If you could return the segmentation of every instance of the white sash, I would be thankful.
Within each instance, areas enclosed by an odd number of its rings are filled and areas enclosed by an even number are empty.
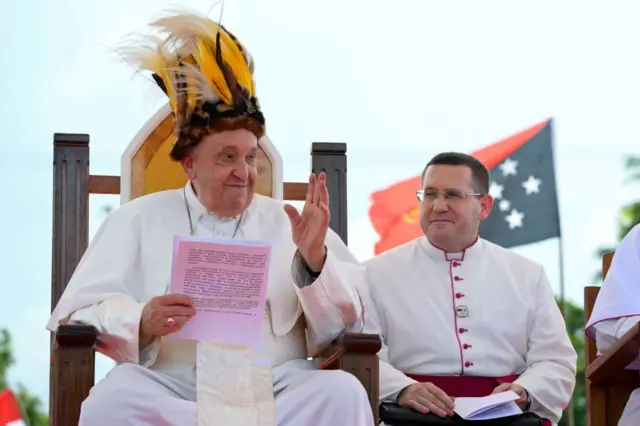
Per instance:
[[[270,334],[266,333],[271,330],[269,308],[265,312],[263,327],[263,350],[255,353],[250,347],[202,342],[197,343],[197,362],[196,375],[197,397],[197,426],[276,426],[275,405],[271,367],[268,350],[269,346],[265,341]]]

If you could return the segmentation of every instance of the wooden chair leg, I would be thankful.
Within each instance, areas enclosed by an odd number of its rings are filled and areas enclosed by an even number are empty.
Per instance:
[[[58,328],[55,343],[51,368],[53,385],[50,394],[51,401],[50,406],[50,426],[65,426],[78,425],[81,405],[94,384],[95,370],[95,353],[94,348],[97,334],[93,327],[77,325],[63,325]]]

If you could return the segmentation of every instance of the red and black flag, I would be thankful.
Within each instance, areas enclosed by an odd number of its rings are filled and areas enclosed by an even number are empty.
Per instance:
[[[491,171],[491,182],[490,193],[495,197],[495,205],[489,217],[481,223],[480,232],[481,237],[507,248],[540,241],[560,235],[552,140],[552,120],[549,119],[470,154],[483,163]],[[375,247],[375,255],[423,235],[419,222],[419,205],[415,193],[422,186],[418,175],[371,194],[372,204],[369,214],[373,227],[381,238]]]
[[[480,236],[505,248],[513,247],[537,242],[560,236],[560,229],[553,150],[552,120],[548,120],[528,129],[526,138],[522,138],[500,154],[496,159],[497,165],[491,168],[490,194],[494,197],[494,206],[488,218],[480,223]]]

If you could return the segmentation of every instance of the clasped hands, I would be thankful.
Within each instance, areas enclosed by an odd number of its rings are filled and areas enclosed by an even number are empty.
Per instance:
[[[424,414],[432,413],[440,417],[452,417],[454,414],[455,398],[449,396],[442,390],[429,381],[424,383],[415,383],[404,388],[399,395],[397,401],[398,405],[411,408]],[[516,393],[520,397],[514,402],[522,409],[526,408],[528,396],[526,390],[520,385],[513,383],[506,383],[498,385],[493,391],[494,394],[510,390]]]
[[[300,213],[293,205],[285,204],[284,209],[290,221],[293,241],[307,265],[312,271],[317,273],[322,270],[327,255],[325,241],[330,219],[328,190],[326,186],[326,175],[323,171],[317,178],[315,174],[310,175],[308,188],[303,209]],[[149,345],[155,338],[164,336],[179,330],[196,314],[191,297],[180,294],[168,294],[152,298],[145,306],[142,313],[139,332],[139,340],[141,349]]]

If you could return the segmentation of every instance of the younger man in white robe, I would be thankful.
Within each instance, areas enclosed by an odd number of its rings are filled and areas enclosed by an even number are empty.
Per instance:
[[[595,340],[599,352],[606,352],[633,327],[640,321],[640,225],[636,225],[624,237],[615,251],[612,262],[603,282],[590,317],[585,327],[586,335]],[[623,426],[636,426],[640,424],[640,388],[633,391],[626,405],[618,425]]]
[[[340,333],[354,329],[360,332],[362,308],[353,281],[360,279],[361,266],[335,233],[328,229],[329,215],[326,175],[311,176],[303,212],[273,199],[254,194],[258,142],[265,132],[264,119],[255,96],[252,58],[232,34],[204,17],[182,14],[160,19],[152,24],[170,35],[149,49],[141,47],[130,61],[153,72],[154,79],[169,97],[177,122],[177,139],[170,156],[181,163],[189,181],[183,188],[155,193],[126,203],[108,217],[87,249],[49,321],[47,328],[53,332],[60,323],[77,322],[93,325],[99,330],[99,351],[119,363],[92,391],[81,407],[80,426],[226,426],[231,425],[254,426],[373,426],[373,417],[366,392],[356,377],[342,371],[317,371],[306,356],[333,341]],[[264,350],[257,353],[246,347],[164,338],[183,327],[196,313],[190,296],[168,293],[174,235],[192,235],[269,241],[273,246],[262,339]]]
[[[577,355],[565,330],[565,324],[541,265],[478,237],[479,224],[490,212],[493,201],[489,193],[489,170],[475,158],[462,153],[442,153],[432,158],[423,171],[423,189],[417,192],[420,203],[420,223],[425,235],[379,255],[365,262],[373,309],[368,309],[366,332],[381,333],[384,344],[380,353],[380,396],[382,400],[442,417],[452,417],[456,397],[488,395],[495,392],[511,390],[519,395],[518,405],[525,411],[533,412],[549,422],[557,423],[570,400],[575,384]]]

